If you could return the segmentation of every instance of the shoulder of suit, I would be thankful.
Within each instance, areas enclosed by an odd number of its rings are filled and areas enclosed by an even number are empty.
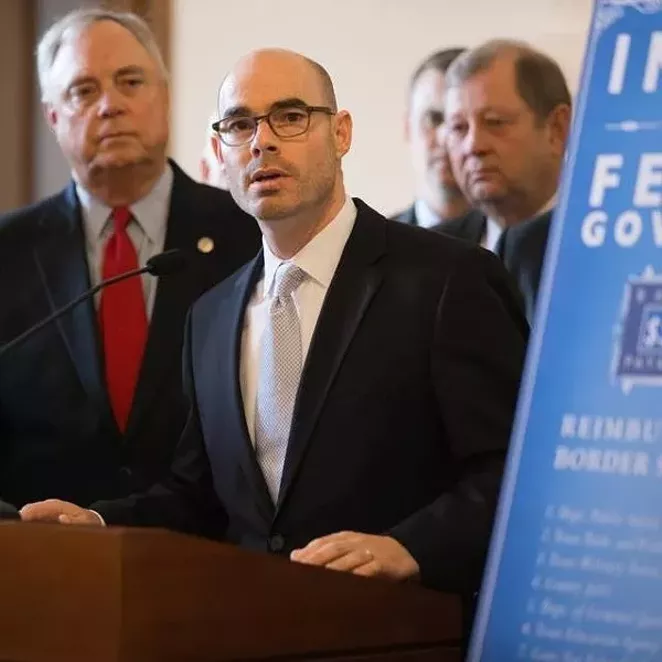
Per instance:
[[[486,222],[486,218],[482,212],[472,209],[463,215],[455,218],[445,220],[436,225],[432,229],[438,232],[445,232],[449,234],[455,234],[462,238],[466,238],[467,233],[473,234],[482,232]]]
[[[515,226],[508,228],[509,242],[513,245],[517,245],[522,242],[530,240],[537,237],[546,238],[550,227],[553,214],[553,209],[541,215],[523,222]]]
[[[414,216],[414,207],[413,205],[409,207],[391,215],[387,217],[388,220],[406,224],[412,224]]]
[[[251,272],[255,265],[255,258],[245,263],[234,272],[219,282],[200,296],[194,304],[193,308],[197,311],[204,311],[210,308],[215,309],[226,299],[233,299],[242,291],[238,284],[240,280],[251,275],[247,272]]]
[[[7,241],[10,236],[18,235],[23,236],[38,231],[42,226],[42,221],[47,220],[48,215],[53,213],[67,205],[66,196],[67,188],[58,193],[38,201],[32,204],[0,214],[0,233],[3,241]]]
[[[456,236],[402,223],[387,223],[387,240],[388,250],[394,254],[403,253],[408,253],[415,256],[419,259],[426,260],[438,264],[442,261],[452,260],[461,255],[475,251],[476,247],[470,243]]]

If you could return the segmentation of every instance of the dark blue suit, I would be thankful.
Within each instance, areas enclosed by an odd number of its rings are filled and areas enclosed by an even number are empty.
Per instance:
[[[476,590],[490,533],[514,411],[528,331],[517,296],[502,265],[494,255],[438,234],[390,222],[358,200],[358,216],[323,305],[302,375],[278,503],[272,504],[247,431],[239,381],[241,337],[246,306],[264,268],[261,255],[196,302],[189,316],[184,354],[186,383],[191,405],[171,479],[147,495],[95,506],[109,524],[162,526],[214,536],[248,548],[285,554],[319,536],[345,530],[391,535],[400,540],[420,564],[423,584],[446,590]]]
[[[190,256],[190,266],[181,274],[160,278],[141,372],[126,433],[122,436],[112,415],[105,383],[95,307],[91,299],[0,359],[0,498],[17,505],[54,496],[83,505],[102,498],[116,498],[150,486],[168,471],[177,441],[185,423],[187,408],[181,389],[181,351],[186,311],[195,299],[258,252],[260,240],[254,220],[241,212],[226,192],[193,182],[172,162],[174,176],[165,248],[183,248]],[[0,218],[0,342],[5,343],[90,287],[90,283],[79,204],[73,183],[58,195]],[[212,238],[216,249],[205,256],[196,249],[198,239],[205,236]]]
[[[548,237],[554,210],[550,210],[540,216],[507,229],[503,232],[497,245],[496,252],[514,278],[524,299],[527,318],[531,324],[534,318]]]

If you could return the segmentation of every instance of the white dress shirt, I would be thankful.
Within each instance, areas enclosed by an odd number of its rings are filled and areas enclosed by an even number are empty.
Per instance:
[[[302,366],[305,361],[318,318],[327,292],[356,219],[356,206],[348,196],[343,207],[337,216],[290,260],[307,274],[306,278],[293,294],[301,330]],[[274,255],[263,238],[264,266],[263,277],[257,285],[245,311],[240,360],[240,381],[247,427],[253,444],[255,436],[255,414],[259,369],[260,342],[266,325],[269,306],[273,290],[275,272],[283,261]]]
[[[493,219],[488,217],[486,220],[485,230],[481,242],[481,246],[489,251],[494,252],[499,239],[503,231],[501,226]]]
[[[430,207],[423,199],[416,199],[414,205],[414,210],[417,226],[429,229],[439,224],[441,220],[437,214]]]
[[[133,217],[127,226],[127,232],[136,250],[139,268],[144,266],[148,259],[162,252],[164,248],[174,174],[168,163],[163,173],[149,194],[129,207]],[[113,231],[111,216],[112,209],[91,195],[80,183],[76,182],[76,192],[81,205],[87,260],[89,266],[91,287],[100,283],[105,245]],[[149,319],[153,310],[158,279],[146,273],[142,278],[143,291],[146,304],[146,312]],[[95,305],[99,306],[101,291],[95,297]]]

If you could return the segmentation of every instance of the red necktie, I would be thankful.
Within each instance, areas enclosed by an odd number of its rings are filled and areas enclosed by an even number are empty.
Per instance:
[[[99,314],[104,354],[106,381],[112,408],[120,431],[125,431],[138,378],[146,341],[148,326],[141,277],[134,277],[105,288],[102,293]],[[113,209],[112,218],[114,229],[105,246],[102,267],[102,280],[139,267],[136,250],[126,230],[127,225],[131,219],[131,211],[125,207]]]

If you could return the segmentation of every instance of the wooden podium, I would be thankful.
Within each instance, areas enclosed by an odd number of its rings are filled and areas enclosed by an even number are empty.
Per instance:
[[[296,564],[282,558],[248,552],[235,547],[159,530],[68,527],[57,525],[10,523],[0,524],[0,662],[186,662],[326,660],[340,662],[460,662],[460,601],[414,585],[404,585]]]

